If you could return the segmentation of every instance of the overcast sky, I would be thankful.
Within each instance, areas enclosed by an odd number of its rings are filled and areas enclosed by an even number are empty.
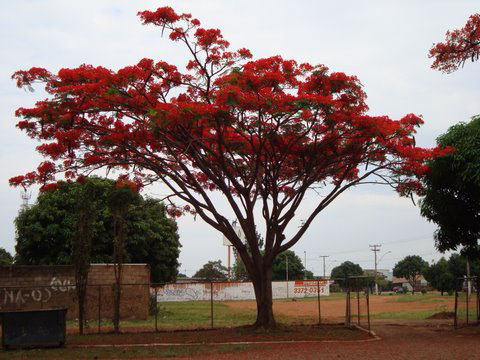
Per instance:
[[[163,59],[180,66],[186,63],[186,53],[161,36],[159,28],[142,26],[136,15],[138,11],[170,5],[178,12],[189,12],[207,27],[220,28],[233,49],[245,47],[251,50],[255,58],[276,55],[314,64],[324,64],[334,71],[340,71],[359,77],[368,96],[371,115],[388,115],[395,120],[411,112],[423,115],[425,123],[418,131],[417,145],[428,147],[435,145],[435,139],[452,125],[480,113],[479,63],[467,63],[464,68],[453,74],[446,75],[430,69],[431,60],[426,56],[433,43],[444,40],[446,30],[462,27],[471,14],[478,12],[480,1],[473,0],[359,1],[266,1],[262,0],[222,1],[191,0],[171,1],[85,0],[81,1],[43,0],[3,1],[0,16],[0,134],[2,146],[0,150],[0,246],[14,253],[15,233],[13,222],[21,204],[20,189],[8,187],[8,179],[35,169],[41,160],[34,150],[37,144],[16,128],[15,109],[21,106],[29,106],[45,96],[39,87],[34,94],[17,88],[10,77],[14,71],[35,66],[44,67],[53,72],[63,67],[74,67],[84,63],[103,66],[115,69],[136,63],[142,58]],[[379,268],[391,268],[406,255],[418,254],[429,262],[442,256],[435,250],[432,234],[436,227],[420,217],[418,207],[385,188],[360,187],[344,194],[320,215],[303,238],[293,249],[303,260],[306,251],[307,268],[318,275],[323,275],[323,264],[319,256],[327,254],[327,271],[345,260],[356,262],[364,268],[374,268],[373,252],[369,251],[369,244],[381,244]],[[222,244],[222,236],[201,221],[187,216],[178,220],[182,246],[180,258],[182,272],[191,275],[208,260],[227,260],[227,250]],[[144,194],[158,196],[162,192],[158,186],[145,189]],[[32,187],[32,204],[37,196],[37,189]],[[306,201],[311,203],[318,199],[312,194]],[[297,221],[303,220],[300,212]]]

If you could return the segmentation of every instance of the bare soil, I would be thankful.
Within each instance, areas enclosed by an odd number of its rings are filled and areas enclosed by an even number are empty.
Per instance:
[[[433,310],[439,307],[443,308],[438,312],[445,311],[445,308],[452,311],[454,307],[453,300],[439,297],[425,302],[420,301],[408,302],[395,302],[401,296],[396,295],[392,296],[370,296],[370,315],[388,312],[417,312],[429,310]],[[306,301],[276,300],[273,305],[274,309],[274,313],[290,317],[318,317],[318,303],[315,301]],[[333,299],[321,301],[321,315],[325,320],[338,321],[344,320],[346,307],[345,299]],[[246,308],[255,309],[256,305],[255,301],[243,301],[239,302],[226,302],[227,305],[233,308]],[[360,311],[362,315],[366,315],[366,299],[361,297],[360,300]],[[357,314],[357,300],[352,297],[352,312]],[[418,297],[423,295],[414,295]]]
[[[455,313],[453,312],[448,312],[444,311],[431,315],[433,316],[428,317],[429,320],[434,319],[454,319],[455,317]]]
[[[202,355],[194,359],[272,359],[278,360],[289,359],[317,359],[328,360],[332,359],[401,360],[423,359],[428,360],[453,360],[480,359],[480,328],[476,327],[466,328],[454,331],[452,327],[441,322],[434,321],[430,324],[411,322],[404,322],[398,323],[379,322],[375,326],[376,333],[381,339],[377,341],[343,342],[332,342],[281,344],[253,350],[226,354]]]
[[[133,334],[74,337],[70,339],[69,344],[82,344],[87,345],[104,344],[181,343],[188,345],[204,343],[209,349],[207,354],[190,355],[184,359],[273,359],[278,360],[289,359],[333,359],[386,360],[443,359],[447,360],[480,359],[480,326],[473,326],[454,330],[450,312],[438,310],[438,315],[426,320],[417,321],[372,319],[372,329],[379,337],[373,338],[364,332],[330,327],[337,330],[329,332],[329,326],[292,326],[270,333],[260,332],[256,333],[247,328],[234,328],[210,330]],[[440,309],[453,310],[453,301],[444,299],[425,299],[425,301],[397,302],[395,296],[370,297],[370,309],[372,315],[384,312],[410,312]],[[315,319],[318,315],[318,305],[316,301],[292,301],[283,300],[274,302],[274,310],[277,315]],[[326,322],[344,321],[345,313],[345,299],[330,299],[321,302],[322,319]],[[218,351],[220,343],[252,342],[256,345],[238,345],[226,354]],[[255,301],[243,301],[239,302],[224,302],[232,308],[256,308]],[[269,341],[281,342],[273,344],[265,343]],[[356,299],[351,306],[357,307]],[[362,311],[366,310],[362,302]]]
[[[156,344],[205,344],[234,343],[279,342],[306,341],[354,341],[371,339],[372,337],[365,332],[352,328],[348,328],[341,326],[303,326],[282,326],[277,329],[269,331],[261,330],[255,330],[249,327],[226,328],[220,329],[191,330],[156,332],[146,332],[142,333],[136,332],[116,334],[103,334],[99,335],[95,334],[83,336],[74,335],[70,335],[67,342],[69,347],[74,347],[80,345],[98,345],[102,344],[117,345]]]

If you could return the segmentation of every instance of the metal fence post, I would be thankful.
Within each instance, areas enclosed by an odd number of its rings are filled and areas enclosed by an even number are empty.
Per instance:
[[[322,324],[321,317],[321,311],[320,294],[320,288],[319,281],[317,278],[317,290],[318,308],[318,324],[320,325]]]
[[[458,287],[456,287],[455,292],[455,299],[454,316],[454,328],[457,329],[458,325],[458,319],[457,321],[458,313]]]
[[[367,285],[366,294],[367,311],[368,327],[369,332],[371,330],[370,317],[369,300],[369,294],[370,290],[368,286]]]
[[[469,324],[469,293],[468,289],[469,279],[467,280],[467,284],[466,301],[466,321],[467,327]]]
[[[360,325],[360,291],[358,283],[358,279],[356,280],[357,292],[357,320],[359,327]]]
[[[98,333],[101,333],[101,285],[98,285]]]
[[[155,289],[155,331],[158,332],[158,312],[159,312],[158,308],[157,297],[158,288],[156,286]]]
[[[349,282],[348,282],[347,286],[348,286],[346,291],[346,325],[349,326],[351,325],[351,312],[350,305],[351,307],[350,300],[350,292],[351,290]]]
[[[213,282],[210,282],[210,286],[211,291],[210,293],[211,297],[210,295],[211,301],[210,301],[211,303],[211,328],[213,329],[214,324],[213,317]]]
[[[476,297],[477,311],[477,325],[479,325],[480,323],[480,284],[479,277],[476,277],[476,285],[477,293],[476,291],[477,299]]]

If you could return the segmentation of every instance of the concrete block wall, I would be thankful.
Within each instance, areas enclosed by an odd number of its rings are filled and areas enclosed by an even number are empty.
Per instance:
[[[0,311],[11,311],[56,308],[68,308],[67,319],[73,319],[78,317],[78,308],[76,297],[74,266],[17,266],[0,266]],[[148,264],[123,264],[121,284],[122,285],[121,306],[120,312],[123,319],[147,319],[148,313],[150,270]],[[86,305],[86,316],[90,319],[105,318],[113,318],[113,286],[115,282],[114,268],[112,264],[92,264],[90,269],[88,283]]]

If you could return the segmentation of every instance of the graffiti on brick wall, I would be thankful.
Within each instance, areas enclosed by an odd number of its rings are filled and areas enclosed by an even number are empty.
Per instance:
[[[48,302],[58,293],[67,293],[75,290],[75,285],[73,285],[70,279],[63,279],[52,277],[48,286],[28,287],[5,287],[0,289],[0,306],[7,306],[16,304],[16,305],[20,306],[29,302],[44,303]]]

